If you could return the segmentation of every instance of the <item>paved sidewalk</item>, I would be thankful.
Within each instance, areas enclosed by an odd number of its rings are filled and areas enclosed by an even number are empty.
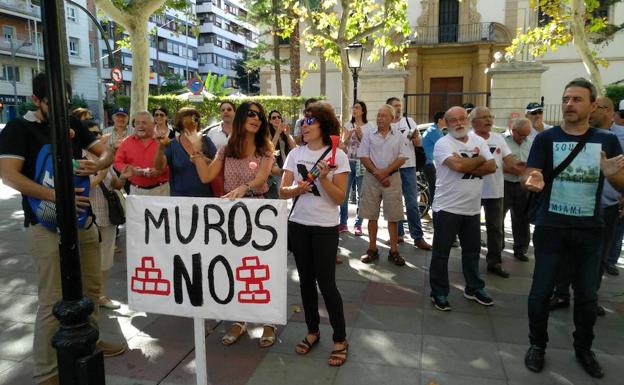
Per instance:
[[[340,252],[345,263],[337,267],[338,284],[343,297],[350,349],[348,362],[342,368],[330,368],[325,361],[332,347],[330,327],[324,309],[321,343],[307,356],[297,356],[293,347],[306,335],[294,261],[289,257],[288,304],[289,324],[279,327],[279,341],[270,349],[259,349],[257,342],[262,330],[259,324],[235,346],[225,347],[219,342],[229,325],[208,321],[207,352],[209,384],[222,385],[257,384],[261,385],[354,384],[488,385],[553,384],[623,384],[624,374],[624,277],[604,277],[600,298],[608,314],[597,322],[594,348],[607,373],[603,380],[594,380],[585,373],[575,361],[571,345],[572,309],[558,310],[552,314],[550,322],[550,340],[545,371],[540,374],[530,373],[522,364],[527,345],[528,325],[525,306],[534,262],[517,262],[506,249],[503,263],[513,277],[504,279],[485,273],[485,261],[481,261],[481,270],[496,304],[488,309],[462,298],[463,280],[458,248],[453,250],[449,266],[452,292],[449,300],[454,310],[445,314],[432,308],[428,295],[428,269],[430,253],[415,249],[409,241],[399,247],[408,262],[403,268],[392,265],[385,259],[388,248],[382,244],[380,261],[371,266],[360,263],[358,257],[366,251],[367,238],[341,233]],[[195,384],[192,319],[135,312],[124,305],[119,311],[101,311],[101,335],[108,340],[127,341],[129,349],[124,355],[105,360],[107,384]],[[32,383],[32,337],[36,307],[36,281],[35,266],[26,242],[18,196],[0,183],[0,385],[24,385]],[[124,252],[115,255],[115,265],[109,275],[108,294],[114,299],[126,302],[126,274]],[[425,230],[431,231],[430,222],[424,221]]]

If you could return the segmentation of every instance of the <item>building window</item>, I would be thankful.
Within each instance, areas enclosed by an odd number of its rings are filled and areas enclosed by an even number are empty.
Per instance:
[[[93,63],[95,62],[95,52],[93,44],[89,44],[89,48],[90,62]]]
[[[20,73],[18,65],[14,67],[9,65],[3,65],[2,80],[19,82],[20,80]]]
[[[5,25],[3,27],[4,38],[7,40],[13,40],[15,37],[15,27],[11,26]]]
[[[71,37],[69,39],[69,52],[70,56],[79,56],[80,53],[79,48],[79,39]]]
[[[67,17],[70,21],[77,22],[77,12],[75,7],[69,6],[67,8]]]

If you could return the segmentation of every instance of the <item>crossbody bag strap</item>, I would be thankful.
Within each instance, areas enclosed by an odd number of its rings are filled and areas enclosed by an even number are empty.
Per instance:
[[[313,167],[317,165],[331,150],[331,145],[327,150],[323,152],[323,153],[318,159],[315,163]],[[288,216],[288,220],[291,217],[292,213],[297,202],[300,196],[301,195],[299,195],[295,197]]]
[[[575,147],[563,161],[555,168],[551,174],[544,178],[545,185],[549,185],[564,169],[568,167],[578,154],[582,151],[586,144],[589,138],[594,132],[594,128],[590,127],[583,135]]]

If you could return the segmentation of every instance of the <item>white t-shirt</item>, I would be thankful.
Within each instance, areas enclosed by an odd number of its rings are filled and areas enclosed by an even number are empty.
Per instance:
[[[483,179],[472,174],[456,172],[447,166],[444,161],[455,153],[461,156],[470,158],[481,155],[487,160],[494,159],[485,141],[472,131],[468,133],[468,140],[465,144],[448,134],[436,142],[433,153],[436,170],[436,183],[435,196],[431,207],[435,213],[441,210],[460,215],[478,215],[481,210],[481,195],[483,184]]]
[[[216,148],[219,149],[226,146],[230,137],[223,131],[222,123],[217,125],[207,131],[207,135],[209,139],[213,142]]]
[[[300,194],[289,220],[303,225],[313,226],[330,227],[339,225],[339,205],[334,202],[324,190],[320,182],[317,178],[313,184],[311,192]],[[326,151],[327,147],[317,150],[310,150],[307,145],[302,145],[290,151],[285,162],[284,169],[292,172],[294,176],[293,185],[307,178],[307,174],[313,167],[321,155]],[[347,155],[342,151],[336,151],[336,168],[330,171],[329,175],[330,181],[334,174],[345,173],[350,173],[350,167]],[[326,161],[331,157],[331,152],[325,156]]]
[[[417,129],[417,124],[412,118],[408,117],[402,117],[399,121],[395,123],[391,123],[391,128],[401,133],[404,138],[405,146],[409,149],[406,152],[409,156],[406,161],[400,168],[412,167],[416,167],[416,163],[414,147],[412,141],[407,137]],[[409,120],[409,126],[408,123],[408,118]]]
[[[536,138],[535,137],[541,132],[538,132],[535,128],[531,127],[531,130],[528,138],[532,141]],[[543,131],[549,129],[553,127],[554,126],[544,123],[544,127]]]
[[[493,174],[489,174],[483,177],[483,182],[482,199],[495,199],[504,197],[504,186],[503,163],[503,158],[511,154],[511,150],[504,139],[503,136],[497,133],[491,132],[489,137],[486,142],[496,162],[496,170]]]

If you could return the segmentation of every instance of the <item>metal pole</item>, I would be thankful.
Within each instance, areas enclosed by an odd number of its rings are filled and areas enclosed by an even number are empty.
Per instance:
[[[66,385],[101,385],[105,384],[103,357],[101,352],[95,352],[99,331],[90,324],[88,316],[94,311],[94,304],[90,299],[83,297],[75,202],[71,147],[69,136],[69,112],[67,102],[66,76],[68,67],[67,58],[66,34],[64,27],[64,1],[41,1],[45,60],[47,79],[48,118],[54,155],[56,208],[58,225],[62,299],[54,305],[53,313],[60,322],[59,329],[52,339],[52,344],[57,350],[58,369],[60,383]]]
[[[353,89],[354,105],[357,100],[358,82],[358,70],[357,68],[353,68],[352,70],[353,82]]]

